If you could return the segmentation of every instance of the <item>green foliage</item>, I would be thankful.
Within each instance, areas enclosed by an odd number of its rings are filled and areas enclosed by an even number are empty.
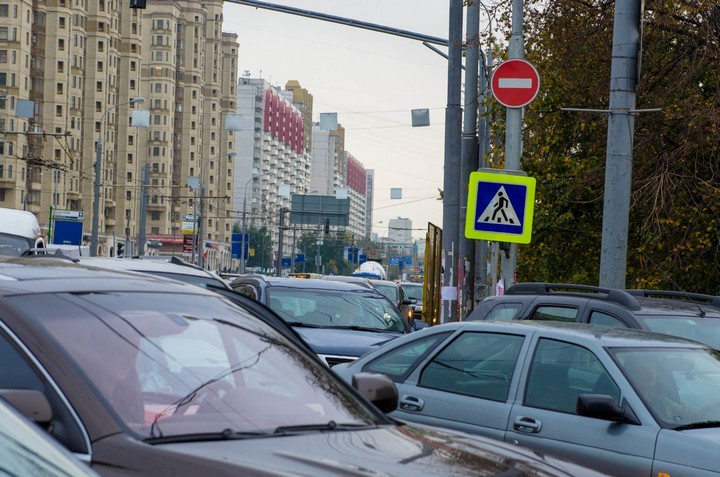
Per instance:
[[[662,108],[661,113],[640,113],[636,117],[627,265],[627,286],[684,290],[720,294],[720,196],[717,178],[720,170],[720,7],[716,0],[676,1],[647,1],[643,15],[641,68],[636,100],[636,108]],[[614,3],[589,0],[527,0],[525,18],[526,58],[536,66],[541,76],[541,92],[526,110],[522,164],[525,171],[538,180],[532,245],[519,247],[518,281],[560,281],[597,284],[600,259],[607,136],[607,122],[604,114],[560,111],[562,107],[608,109]],[[502,138],[504,115],[499,115],[493,129]],[[501,30],[510,31],[508,10],[501,17]],[[505,145],[496,144],[495,157],[501,157]],[[509,8],[510,2],[497,2],[500,8]]]
[[[256,228],[252,227],[248,229],[249,241],[249,245],[256,252],[247,259],[247,267],[260,267],[269,268],[273,267],[272,250],[271,238],[269,232],[266,227]]]

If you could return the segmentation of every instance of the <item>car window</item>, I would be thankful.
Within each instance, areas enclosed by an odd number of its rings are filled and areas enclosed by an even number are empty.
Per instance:
[[[492,320],[509,321],[515,318],[519,314],[522,309],[522,304],[518,303],[499,303],[490,310],[490,312],[482,319],[488,320]]]
[[[338,291],[326,289],[310,289],[275,286],[267,290],[268,300],[268,306],[290,324],[308,325],[316,327],[346,328],[357,327],[385,331],[405,332],[407,325],[397,309],[385,296],[372,289],[365,291]]]
[[[610,350],[621,369],[650,411],[657,419],[670,427],[685,425],[700,421],[720,421],[720,402],[717,397],[720,393],[720,352],[715,350],[691,348],[686,349],[640,348],[618,348]]]
[[[415,298],[419,302],[423,302],[423,285],[402,285],[405,295],[410,298]]]
[[[524,338],[523,336],[497,333],[464,332],[437,355],[424,369],[419,382],[420,386],[497,401],[505,401],[508,395],[510,384]]]
[[[580,346],[573,344],[550,339],[540,339],[534,354],[527,382],[524,404],[528,406],[575,414],[577,399],[580,394],[608,394],[618,403],[620,394],[619,389],[598,359],[592,352]]]
[[[617,318],[613,316],[606,313],[595,310],[593,310],[590,315],[589,320],[589,324],[600,325],[615,327],[621,327],[626,328],[628,327],[624,322]]]
[[[707,317],[693,317],[687,316],[683,317],[665,316],[637,316],[639,320],[645,323],[648,329],[654,332],[661,333],[693,340],[703,343],[715,349],[720,349],[720,319]]]
[[[103,403],[139,438],[221,432],[228,428],[238,432],[271,432],[279,426],[306,425],[329,422],[348,423],[372,422],[376,420],[369,409],[365,407],[328,374],[324,365],[270,327],[219,296],[185,294],[116,292],[77,295],[12,297],[15,305],[30,315],[38,329],[48,333],[65,351]]]
[[[26,389],[39,391],[43,393],[49,401],[53,415],[53,421],[48,431],[59,441],[71,451],[85,454],[89,452],[83,434],[75,417],[65,404],[64,400],[56,393],[52,385],[45,380],[38,371],[28,360],[25,354],[10,342],[10,338],[0,333],[0,372],[0,388],[11,389]]]
[[[575,321],[579,310],[575,307],[551,306],[538,306],[529,318],[533,320],[558,321]]]
[[[363,368],[363,371],[384,374],[388,376],[395,381],[402,381],[409,371],[440,342],[447,337],[449,333],[437,333],[412,342],[406,345],[394,349],[371,362]]]
[[[397,286],[393,285],[387,285],[383,284],[373,283],[373,286],[381,293],[388,298],[391,302],[395,303],[399,303],[398,290]]]

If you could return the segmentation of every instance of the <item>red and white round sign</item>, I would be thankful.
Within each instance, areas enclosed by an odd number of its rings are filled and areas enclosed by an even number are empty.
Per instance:
[[[517,59],[512,59],[504,62],[499,65],[492,74],[491,83],[491,89],[494,96],[502,105],[512,108],[520,108],[530,103],[536,96],[539,90],[540,77],[534,66],[525,60]]]

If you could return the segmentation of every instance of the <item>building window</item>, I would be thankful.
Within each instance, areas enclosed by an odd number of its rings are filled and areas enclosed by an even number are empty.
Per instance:
[[[64,62],[62,61],[58,61],[57,64],[57,72],[61,73],[64,72]]]
[[[98,41],[98,50],[99,52],[103,52],[104,50],[104,41]]]
[[[131,79],[129,84],[130,90],[135,90],[136,88],[136,83],[134,79]]]
[[[65,49],[65,40],[63,39],[58,39],[58,50],[60,51],[64,51]]]
[[[135,61],[131,61],[130,64],[130,70],[132,71],[136,71],[136,63]]]
[[[63,83],[57,83],[56,86],[56,93],[62,96],[64,87]]]
[[[9,5],[7,4],[0,4],[0,17],[9,17]]]
[[[103,63],[102,61],[98,61],[97,64],[97,70],[98,72],[102,72],[103,70]]]
[[[63,113],[62,112],[62,105],[56,105],[56,117],[62,117]]]
[[[103,83],[101,81],[97,81],[99,82],[96,82],[96,91],[98,92],[102,92],[103,88],[102,90]]]
[[[0,63],[7,63],[7,50],[0,50]]]

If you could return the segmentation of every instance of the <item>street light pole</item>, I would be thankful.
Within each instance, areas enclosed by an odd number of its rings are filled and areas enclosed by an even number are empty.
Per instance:
[[[247,192],[247,188],[251,182],[253,182],[257,177],[258,173],[258,169],[253,169],[252,173],[252,177],[246,182],[244,189],[243,197],[242,220],[241,246],[240,253],[241,254],[240,261],[240,266],[239,273],[245,273],[246,265],[245,249],[246,243],[245,238],[247,230],[246,227],[246,212]]]
[[[204,210],[206,193],[205,178],[205,163],[209,162],[222,156],[222,154],[211,157],[200,163],[200,183],[199,187],[200,191],[200,208],[197,227],[197,233],[196,237],[197,247],[198,248],[197,253],[198,264],[201,268],[205,268],[204,245]],[[227,153],[228,158],[233,157],[238,153],[233,151]]]
[[[91,240],[90,252],[91,256],[97,256],[99,228],[99,215],[100,193],[102,166],[102,153],[103,149],[102,136],[102,131],[106,115],[112,110],[122,105],[141,103],[145,101],[143,97],[132,98],[127,102],[111,106],[104,112],[101,118],[96,150],[96,159],[95,166],[93,212]]]

